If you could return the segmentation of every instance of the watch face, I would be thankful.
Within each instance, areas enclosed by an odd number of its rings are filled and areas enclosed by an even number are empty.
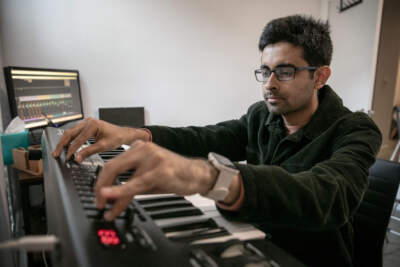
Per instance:
[[[212,154],[219,163],[226,166],[230,167],[235,168],[235,167],[230,160],[225,157],[215,153],[212,153]]]

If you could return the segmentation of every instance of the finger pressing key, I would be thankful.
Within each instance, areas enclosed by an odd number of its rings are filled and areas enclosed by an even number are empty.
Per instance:
[[[131,202],[131,198],[129,197],[125,197],[117,200],[116,200],[111,209],[106,211],[104,214],[104,219],[108,221],[114,220],[114,219],[126,209]],[[105,189],[107,188],[102,188]]]
[[[85,125],[85,120],[79,123],[75,126],[65,131],[63,135],[60,139],[57,145],[55,150],[52,153],[54,157],[59,157],[61,154],[63,150],[63,148],[70,144],[71,140],[75,138],[83,128]]]
[[[115,173],[113,174],[112,170],[109,169],[111,168],[107,168],[107,164],[101,169],[100,170],[98,176],[97,174],[96,184],[94,188],[94,191],[96,195],[96,205],[98,209],[104,208],[107,202],[107,199],[103,197],[100,193],[100,188],[112,185],[115,179],[117,174]]]

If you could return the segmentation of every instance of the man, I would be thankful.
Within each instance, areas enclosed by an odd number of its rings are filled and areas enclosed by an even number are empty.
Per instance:
[[[381,135],[375,124],[364,113],[353,113],[343,106],[341,100],[326,83],[331,73],[329,66],[331,60],[332,48],[328,25],[309,17],[296,15],[272,20],[265,28],[260,38],[261,68],[255,71],[256,78],[262,85],[264,101],[253,104],[239,120],[232,120],[209,126],[176,128],[151,126],[141,129],[122,128],[99,120],[87,119],[65,133],[54,152],[54,156],[59,156],[63,147],[72,141],[67,154],[68,159],[91,136],[95,136],[96,143],[76,154],[75,158],[79,162],[89,155],[104,150],[108,150],[122,144],[132,144],[131,149],[105,164],[96,186],[97,207],[102,209],[108,200],[115,200],[112,209],[104,215],[106,219],[112,220],[124,209],[135,195],[146,193],[175,193],[182,195],[197,193],[216,199],[220,211],[227,216],[255,223],[271,236],[271,240],[310,266],[352,266],[352,217],[360,202],[367,187],[368,169],[373,163],[381,142]],[[124,185],[112,186],[117,174],[135,168],[134,176]],[[210,162],[199,158],[212,151],[235,161],[247,160],[247,164],[236,163],[232,165],[212,153]]]

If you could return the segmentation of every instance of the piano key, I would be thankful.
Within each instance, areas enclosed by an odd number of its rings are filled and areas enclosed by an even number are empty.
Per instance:
[[[84,210],[85,209],[87,209],[98,210],[95,203],[83,203]],[[106,208],[106,210],[111,209],[112,205],[110,204],[106,204],[105,210]]]
[[[154,219],[170,218],[197,215],[201,215],[203,214],[201,210],[195,207],[185,207],[183,208],[177,208],[167,209],[159,211],[148,212],[149,215]]]
[[[187,220],[182,222],[166,225],[160,228],[163,230],[164,234],[165,233],[180,231],[189,230],[208,227],[207,228],[217,227],[218,226],[216,222],[213,219],[209,218],[203,218],[205,219],[201,219]]]
[[[190,230],[179,232],[175,232],[169,233],[166,235],[170,240],[190,243],[196,241],[200,242],[200,240],[206,240],[211,238],[222,237],[231,237],[231,235],[225,228],[221,227],[216,227],[214,228],[203,228]]]
[[[87,209],[86,211],[85,209],[85,214],[86,212],[87,217],[91,218],[102,219],[100,218],[99,218],[100,210],[95,210]],[[126,218],[126,213],[125,211],[123,212],[116,217],[122,219]]]
[[[147,211],[153,211],[170,208],[189,207],[193,207],[192,203],[184,199],[183,200],[171,201],[163,202],[159,202],[141,205]]]
[[[167,194],[163,195],[159,195],[155,196],[147,195],[148,196],[142,195],[134,198],[142,205],[153,203],[167,201],[183,200],[184,198],[184,197],[171,194]]]
[[[191,221],[196,222],[196,221],[201,222],[210,219],[212,219],[217,225],[222,226],[229,232],[233,234],[231,238],[236,238],[244,241],[246,240],[261,239],[265,239],[265,233],[259,230],[250,224],[239,222],[233,221],[229,221],[222,216],[217,209],[213,200],[206,198],[197,194],[190,196],[185,196],[185,199],[191,202],[193,206],[198,208],[204,213],[199,216],[190,216],[170,218],[166,218],[156,219],[155,222],[160,228],[164,229],[168,229],[168,227],[183,225]],[[214,238],[207,241],[201,241],[205,243],[210,242],[217,242],[229,240],[229,239],[225,238]],[[158,195],[158,197],[162,197],[164,195]],[[166,197],[171,197],[170,193],[168,196]],[[138,196],[139,199],[143,196]]]
[[[95,198],[95,194],[94,192],[82,191],[78,191],[78,195],[81,197],[92,197],[93,199]]]
[[[94,203],[95,201],[95,197],[87,196],[81,196],[79,197],[82,203]]]
[[[90,186],[90,181],[88,181],[89,183],[89,185],[87,185],[75,184],[75,188],[79,191],[82,191],[93,192],[93,188],[94,187]]]

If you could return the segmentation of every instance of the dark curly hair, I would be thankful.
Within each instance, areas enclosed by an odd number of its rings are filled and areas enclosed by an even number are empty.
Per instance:
[[[284,41],[303,48],[303,58],[312,66],[317,66],[330,65],[333,47],[330,35],[330,28],[328,22],[323,22],[314,18],[301,15],[294,15],[271,20],[265,27],[261,35],[259,42],[259,50],[262,52],[266,46]]]

